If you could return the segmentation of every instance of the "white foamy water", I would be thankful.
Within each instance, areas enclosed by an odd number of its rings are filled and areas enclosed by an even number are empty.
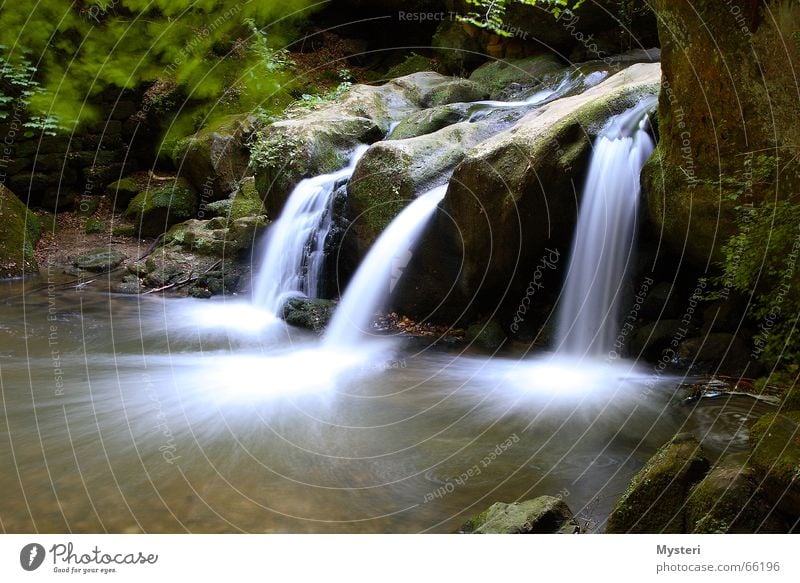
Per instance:
[[[410,204],[391,222],[371,248],[346,290],[325,335],[324,343],[329,346],[337,347],[357,345],[370,332],[371,324],[376,313],[387,299],[397,283],[425,227],[435,211],[439,202],[444,198],[447,188],[446,184],[435,188],[420,196]]]
[[[254,287],[253,303],[273,314],[279,314],[284,302],[291,297],[303,296],[313,298],[318,296],[324,260],[324,245],[333,223],[332,203],[337,186],[348,180],[352,175],[359,160],[367,150],[368,146],[358,146],[352,155],[347,167],[336,172],[302,180],[291,193],[280,216],[272,225],[265,241],[265,252]]]
[[[656,98],[648,98],[635,107],[613,118],[596,141],[579,213],[568,273],[560,301],[557,334],[557,349],[560,354],[600,356],[609,351],[618,332],[620,307],[626,271],[631,264],[640,191],[640,172],[656,146],[647,131],[647,111],[653,107]]]

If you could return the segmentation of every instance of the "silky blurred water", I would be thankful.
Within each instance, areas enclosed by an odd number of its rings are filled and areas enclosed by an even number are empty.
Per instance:
[[[0,524],[5,532],[451,532],[467,519],[493,503],[548,494],[562,497],[588,529],[600,529],[614,501],[647,458],[677,430],[690,430],[723,448],[742,448],[742,426],[721,423],[728,414],[712,413],[722,402],[675,406],[676,381],[650,377],[645,369],[623,362],[612,367],[520,354],[495,359],[444,349],[415,350],[398,339],[372,342],[358,350],[323,347],[318,336],[285,327],[244,300],[207,301],[108,295],[98,282],[79,291],[68,287],[48,287],[44,278],[0,284],[0,385],[3,413],[0,417]]]

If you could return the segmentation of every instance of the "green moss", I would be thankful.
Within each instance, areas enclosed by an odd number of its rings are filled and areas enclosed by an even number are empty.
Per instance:
[[[92,234],[101,233],[105,231],[105,224],[98,219],[90,217],[86,221],[84,227],[84,231],[88,234]]]
[[[800,433],[798,432],[800,424],[800,411],[793,411],[783,414],[776,413],[763,416],[751,428],[751,441],[754,445],[752,456],[752,464],[756,467],[767,473],[774,479],[787,485],[800,479]]]
[[[128,194],[134,197],[140,190],[139,186],[133,178],[127,177],[111,183],[106,187],[106,191],[109,195],[114,196],[118,194]]]
[[[494,97],[512,84],[519,84],[525,86],[533,86],[539,84],[549,76],[563,69],[563,65],[554,57],[550,55],[540,55],[521,59],[511,59],[491,62],[483,65],[474,71],[470,76],[470,80],[480,83],[490,90]]]
[[[685,502],[692,486],[706,474],[709,468],[709,461],[704,457],[700,445],[690,436],[681,434],[658,450],[631,482],[623,495],[617,502],[609,518],[606,531],[610,533],[678,533],[685,532]]]
[[[194,191],[186,180],[178,177],[175,181],[166,186],[139,193],[130,203],[125,214],[138,225],[143,236],[156,236],[163,232],[168,226],[193,217],[197,202]]]
[[[565,503],[559,499],[551,496],[541,496],[534,499],[516,503],[508,504],[498,502],[477,516],[467,521],[460,529],[464,533],[487,534],[541,534],[572,533],[580,531],[578,525]]]
[[[112,235],[117,236],[123,236],[127,237],[134,236],[137,230],[133,225],[118,225],[112,228]]]
[[[36,272],[38,268],[34,252],[34,247],[40,236],[41,230],[39,219],[9,190],[0,184],[0,223],[2,227],[0,231],[0,277],[14,277],[22,274]]]
[[[430,71],[437,71],[437,65],[435,61],[431,59],[412,52],[411,54],[406,57],[404,61],[390,68],[386,75],[389,79],[409,75],[417,72]]]

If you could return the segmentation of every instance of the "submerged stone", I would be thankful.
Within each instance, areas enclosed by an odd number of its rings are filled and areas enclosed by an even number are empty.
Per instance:
[[[461,528],[461,532],[468,534],[575,534],[580,532],[580,528],[568,506],[561,499],[550,496],[541,496],[531,500],[508,504],[499,502],[494,504],[484,512],[466,522]]]

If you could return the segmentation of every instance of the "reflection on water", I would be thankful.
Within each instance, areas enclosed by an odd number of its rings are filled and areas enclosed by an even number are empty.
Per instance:
[[[493,503],[546,494],[560,495],[589,526],[601,524],[617,496],[649,455],[684,423],[687,412],[669,405],[675,383],[656,382],[624,362],[614,369],[554,360],[550,357],[490,359],[433,350],[413,352],[393,342],[375,343],[371,351],[323,350],[317,336],[286,327],[242,303],[115,296],[66,288],[51,289],[31,281],[3,284],[0,308],[0,377],[4,412],[0,420],[0,516],[6,532],[452,532],[467,518]],[[709,431],[718,415],[700,407],[691,417],[694,431]]]

